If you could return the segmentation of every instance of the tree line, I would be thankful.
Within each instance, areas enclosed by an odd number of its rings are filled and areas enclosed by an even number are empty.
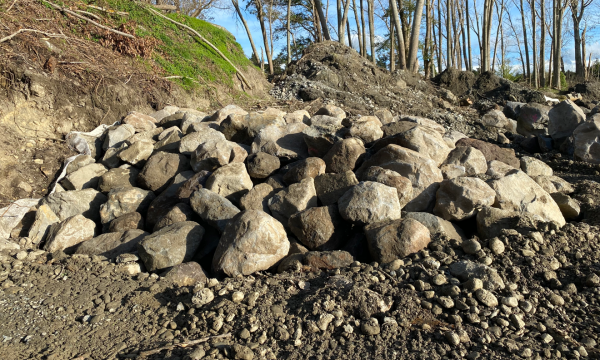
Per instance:
[[[586,52],[586,44],[592,39],[599,21],[596,0],[335,0],[335,11],[330,11],[333,0],[156,0],[161,4],[170,4],[188,15],[203,18],[213,7],[222,10],[230,9],[244,27],[252,48],[252,58],[271,75],[282,71],[291,61],[300,58],[303,49],[311,43],[332,40],[354,46],[360,54],[375,64],[394,70],[421,72],[427,79],[448,68],[475,71],[491,71],[501,76],[514,79],[517,65],[521,70],[520,78],[535,87],[561,87],[561,73],[565,71],[563,52],[571,45],[575,64],[575,76],[581,80],[589,78],[594,70],[593,54]],[[254,16],[260,25],[261,37],[256,44],[245,16]],[[274,45],[284,38],[286,44],[276,57]]]

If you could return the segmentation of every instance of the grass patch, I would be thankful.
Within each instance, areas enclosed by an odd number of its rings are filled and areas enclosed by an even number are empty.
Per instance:
[[[128,12],[129,16],[111,15],[115,29],[121,25],[134,28],[136,37],[147,38],[154,38],[160,40],[153,53],[152,59],[164,72],[163,76],[180,76],[185,78],[176,80],[185,88],[189,89],[199,86],[204,82],[216,82],[233,87],[234,68],[218,55],[214,50],[187,31],[170,22],[151,13],[140,5],[132,1],[107,0],[99,1],[83,0],[88,3],[118,11]],[[231,34],[205,21],[180,14],[167,14],[167,16],[194,29],[214,45],[241,70],[254,65],[246,57],[241,47]],[[89,7],[87,11],[94,12],[101,16],[106,18],[107,14]],[[199,84],[189,79],[195,79],[202,78]]]

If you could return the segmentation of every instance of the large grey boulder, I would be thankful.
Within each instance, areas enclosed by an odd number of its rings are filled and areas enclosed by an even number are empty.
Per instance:
[[[242,210],[261,210],[270,215],[270,210],[268,206],[268,201],[273,194],[274,190],[272,186],[266,183],[262,183],[255,186],[246,194],[240,199],[239,203]]]
[[[212,122],[219,124],[229,116],[232,115],[246,115],[249,113],[236,105],[228,105],[223,108],[217,111],[211,115],[207,121]]]
[[[533,231],[537,228],[538,224],[545,222],[540,216],[527,212],[523,212],[508,210],[504,210],[492,207],[483,207],[478,213],[476,217],[477,227],[477,232],[480,238],[485,239],[490,239],[498,237],[502,234],[502,230],[507,229],[518,229],[524,232]]]
[[[586,120],[586,116],[582,109],[572,101],[567,99],[554,106],[548,113],[549,120],[548,125],[548,133],[555,141],[567,138],[572,135],[574,130],[582,123]]]
[[[123,187],[135,187],[137,184],[137,178],[139,174],[139,171],[133,167],[124,167],[120,168],[115,168],[111,169],[103,174],[100,178],[98,184],[98,190],[106,193],[114,188]]]
[[[496,198],[494,206],[504,210],[509,210],[522,212],[525,211],[538,215],[547,222],[553,221],[563,226],[566,222],[558,206],[549,194],[545,191],[532,179],[528,175],[521,171],[508,174],[504,177],[500,179],[491,181],[490,185],[496,192]]]
[[[588,120],[577,127],[573,132],[574,142],[574,158],[577,160],[596,164],[600,164],[600,114],[595,114]]]
[[[522,135],[526,136],[533,135],[545,135],[549,132],[547,128],[549,119],[548,115],[551,108],[545,105],[534,103],[529,103],[521,107],[517,119],[517,132]]]
[[[400,258],[402,258],[426,248],[431,240],[429,230],[419,222],[413,219],[401,219],[370,224],[366,226],[364,230],[368,241],[369,252],[374,260],[380,263],[388,263]]]
[[[105,224],[122,215],[132,212],[137,212],[145,214],[152,201],[155,199],[155,195],[150,191],[132,187],[127,187],[123,188],[116,188],[111,190],[108,195],[108,201],[100,207],[100,212],[101,222]]]
[[[330,250],[339,249],[341,244],[347,237],[347,231],[348,226],[340,215],[336,205],[328,205],[330,206],[315,207],[302,211],[293,215],[289,218],[288,225],[293,234],[310,250]]]
[[[190,168],[188,159],[183,155],[163,152],[159,152],[149,158],[144,167],[138,176],[137,182],[140,187],[149,190],[157,192],[161,192],[167,188],[169,183],[176,175]]]
[[[403,208],[407,211],[431,211],[435,203],[436,193],[440,183],[443,179],[441,170],[437,167],[436,162],[425,156],[417,152],[394,144],[390,144],[380,150],[368,160],[364,162],[356,172],[358,180],[362,180],[371,166],[377,166],[394,171],[410,180],[413,187],[413,197],[409,203]]]
[[[485,206],[490,206],[494,204],[496,193],[493,189],[482,180],[478,178],[460,177],[453,179],[443,181],[438,190],[436,204],[434,208],[434,213],[446,220],[457,220],[455,221],[465,220],[475,216],[478,210]]]
[[[494,127],[507,130],[511,132],[516,133],[516,129],[517,125],[515,121],[507,118],[503,112],[499,110],[492,109],[482,117],[481,121],[485,126]]]
[[[539,176],[552,176],[553,172],[552,168],[540,160],[536,159],[532,157],[525,156],[520,159],[521,169],[524,172],[529,176],[533,178]]]
[[[241,211],[225,198],[207,189],[199,189],[194,193],[190,199],[190,204],[194,211],[205,221],[211,226],[217,228],[220,232],[224,231],[225,227],[231,218]]]
[[[110,148],[116,148],[123,144],[127,139],[135,134],[135,129],[132,125],[126,124],[122,125],[118,125],[111,128],[107,132],[103,146],[103,150],[107,151],[106,150]]]
[[[45,239],[49,229],[51,225],[60,221],[58,217],[51,209],[48,205],[42,204],[37,209],[34,221],[29,231],[28,237],[30,238],[33,244],[39,244]]]
[[[191,166],[194,171],[199,172],[205,170],[212,171],[220,167],[233,163],[243,163],[245,160],[248,154],[246,150],[236,143],[222,139],[211,139],[200,144],[192,154],[191,161]]]
[[[319,175],[325,173],[325,169],[326,167],[325,163],[322,159],[314,157],[309,157],[309,158],[298,161],[292,165],[290,163],[290,167],[283,177],[284,182],[289,185],[299,182],[306,178],[310,177],[314,179]]]
[[[82,167],[66,176],[64,180],[61,183],[66,190],[80,190],[88,188],[95,188],[98,186],[99,180],[102,175],[108,171],[108,170],[103,164],[94,163]]]
[[[401,219],[401,208],[396,189],[376,182],[366,181],[356,185],[349,190],[338,200],[339,210],[343,218],[350,221],[366,224],[383,221]]]
[[[105,256],[106,258],[113,259],[122,254],[129,253],[133,253],[137,251],[137,244],[149,234],[140,229],[133,229],[122,232],[112,232],[100,235],[89,240],[84,241],[77,249],[75,252],[76,254],[97,255]]]
[[[205,187],[210,190],[228,199],[237,203],[241,197],[249,191],[253,187],[253,183],[245,167],[244,163],[238,162],[234,162],[219,168],[213,172],[207,180]]]
[[[383,138],[383,132],[381,129],[382,124],[377,117],[373,116],[364,116],[352,122],[348,132],[349,136],[361,139],[365,143],[370,143],[379,139]]]
[[[341,141],[346,133],[346,129],[341,124],[341,120],[336,118],[328,117],[324,120],[325,116],[318,117],[316,116],[311,119],[311,126],[303,130],[303,134],[304,140],[308,148],[308,154],[311,156],[323,158],[335,143]]]
[[[100,221],[100,216],[99,212],[101,205],[107,201],[107,196],[93,189],[83,189],[74,191],[56,192],[45,197],[40,204],[46,204],[58,217],[61,221],[66,219],[75,215],[81,214],[87,218],[96,221]]]
[[[146,214],[146,225],[148,229],[152,229],[157,222],[174,206],[179,203],[184,201],[177,195],[179,190],[185,183],[196,175],[193,171],[185,171],[176,175],[170,185],[153,200],[150,205]]]
[[[126,149],[118,153],[118,157],[123,161],[132,165],[135,165],[142,162],[147,160],[152,154],[154,150],[154,145],[152,141],[148,140],[141,140],[134,143]]]
[[[314,179],[309,177],[298,183],[293,184],[286,188],[278,192],[267,202],[272,215],[274,217],[283,224],[287,224],[289,217],[296,213],[309,208],[315,207],[318,203],[314,183]]]
[[[299,160],[308,157],[308,149],[302,132],[309,126],[303,123],[291,123],[284,126],[274,125],[267,126],[260,130],[252,142],[252,153],[256,153],[263,152],[279,158],[285,161]]]
[[[145,132],[146,131],[150,131],[156,128],[156,119],[150,116],[136,111],[132,111],[126,115],[122,122],[122,123],[130,125],[134,128],[137,133]]]
[[[220,142],[226,140],[224,135],[220,132],[207,126],[203,131],[193,132],[183,137],[180,141],[179,152],[186,155],[190,155],[195,152],[198,147],[203,144],[210,141],[215,142]]]
[[[326,164],[326,173],[342,173],[348,171],[353,171],[356,167],[359,160],[365,153],[364,143],[360,139],[352,138],[348,138],[334,144],[323,158]]]
[[[382,168],[376,166],[372,166],[367,171],[365,178],[366,181],[374,181],[395,188],[397,191],[399,201],[401,207],[404,207],[409,201],[413,199],[413,191],[412,182],[407,178],[392,170]]]
[[[476,148],[463,146],[458,146],[451,151],[444,163],[444,164],[464,166],[465,170],[465,174],[468,176],[473,176],[479,174],[485,174],[488,168],[486,159],[482,152]]]
[[[432,235],[444,236],[449,239],[453,239],[461,242],[467,238],[463,230],[458,226],[451,222],[429,213],[423,212],[407,212],[405,218],[406,219],[413,219],[418,221],[428,229]]]
[[[95,229],[95,223],[91,220],[80,214],[68,218],[58,223],[52,224],[48,232],[47,240],[43,249],[51,253],[61,251],[72,252],[75,246],[94,237]]]
[[[286,126],[286,123],[283,117],[284,113],[276,109],[271,108],[261,112],[253,112],[243,116],[239,115],[231,115],[221,122],[219,129],[225,136],[228,140],[247,145],[251,145],[253,140],[260,131],[269,125]]]
[[[179,203],[169,210],[155,225],[153,229],[153,233],[163,228],[178,222],[193,221],[195,213],[193,209],[187,204],[183,203]]]
[[[570,194],[574,192],[574,188],[570,183],[563,179],[559,177],[555,176],[549,176],[541,175],[533,177],[534,181],[536,181],[547,193],[552,194],[558,192],[566,194]]]
[[[140,257],[144,263],[148,271],[154,271],[171,267],[191,260],[200,245],[205,231],[203,227],[197,223],[189,221],[173,224],[145,237],[137,246]]]
[[[336,174],[329,173],[318,175],[315,179],[315,187],[317,195],[322,204],[326,206],[336,203],[339,199],[344,194],[355,185],[359,183],[352,171],[349,170],[345,172]]]
[[[258,271],[266,270],[273,266],[287,255],[290,248],[290,243],[287,238],[285,230],[282,224],[264,212],[257,210],[248,210],[240,213],[234,217],[225,229],[215,253],[213,260],[213,270],[233,277],[239,275],[249,275]]]
[[[259,152],[249,155],[246,160],[247,166],[247,170],[249,174],[252,178],[262,179],[267,178],[280,168],[280,161],[278,157],[264,152]]]

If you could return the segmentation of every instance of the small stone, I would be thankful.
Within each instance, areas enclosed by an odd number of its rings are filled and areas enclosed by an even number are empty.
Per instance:
[[[499,255],[503,253],[505,250],[505,246],[503,242],[497,238],[492,238],[488,243],[488,247],[495,255]]]
[[[235,303],[240,303],[244,298],[244,293],[240,292],[241,291],[237,291],[232,294],[232,301]]]
[[[483,282],[482,280],[477,278],[472,278],[474,279],[469,279],[464,285],[464,287],[467,291],[472,292],[474,292],[478,290],[483,288]]]
[[[451,346],[458,346],[460,343],[460,338],[458,334],[456,332],[452,331],[448,331],[444,333],[444,336],[448,342]]]
[[[213,291],[208,288],[203,288],[192,297],[192,303],[198,307],[200,307],[209,303],[214,300],[214,295]]]
[[[476,298],[483,304],[489,307],[495,307],[498,305],[498,301],[495,295],[489,291],[484,289],[480,289],[475,292]]]
[[[190,360],[201,360],[205,355],[206,354],[204,349],[201,346],[197,348],[194,351],[189,354]]]
[[[542,335],[540,339],[541,339],[542,343],[547,344],[553,341],[553,337],[549,334],[546,333]]]
[[[552,305],[559,306],[563,306],[565,303],[564,299],[559,295],[555,294],[552,294],[549,298],[549,300]]]
[[[371,318],[366,321],[361,322],[361,330],[363,334],[368,335],[376,335],[380,333],[380,329],[378,321],[376,318]]]
[[[515,297],[504,297],[501,299],[501,303],[506,306],[514,308],[518,306],[518,299]]]
[[[479,242],[474,239],[470,239],[465,241],[460,245],[465,253],[470,254],[475,254],[479,251],[481,250],[481,246]]]

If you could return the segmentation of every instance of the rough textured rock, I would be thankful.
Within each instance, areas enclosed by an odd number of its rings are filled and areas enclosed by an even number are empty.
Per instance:
[[[108,228],[108,232],[124,232],[129,230],[140,229],[144,230],[144,221],[142,215],[138,212],[131,212],[122,215],[116,218],[111,221]]]
[[[258,210],[248,210],[240,213],[234,217],[225,229],[215,253],[213,260],[213,269],[219,273],[224,273],[229,276],[248,275],[258,271],[269,269],[287,255],[290,248],[290,243],[287,238],[283,225],[267,214]]]
[[[121,125],[115,126],[109,129],[106,135],[105,140],[103,145],[103,149],[106,150],[109,148],[116,148],[123,144],[127,139],[135,134],[135,128],[131,125],[125,124]]]
[[[562,213],[566,220],[574,220],[578,218],[581,211],[580,206],[578,202],[567,195],[559,192],[551,194],[553,199],[557,204]]]
[[[443,138],[446,143],[450,148],[454,148],[459,139],[468,138],[466,135],[460,132],[452,130],[453,131],[449,131],[444,134]]]
[[[186,112],[182,120],[180,127],[183,134],[188,134],[192,132],[197,132],[196,128],[197,129],[204,129],[207,127],[211,127],[211,125],[218,129],[218,125],[203,122],[204,120],[209,118],[206,113],[197,111],[199,112]]]
[[[347,236],[346,230],[348,226],[344,221],[340,215],[336,205],[330,205],[322,207],[314,207],[300,212],[293,215],[289,218],[288,225],[293,234],[299,239],[301,243],[311,250],[330,250],[339,249],[342,242]]]
[[[548,133],[554,140],[558,140],[566,138],[572,135],[574,130],[582,123],[586,120],[586,116],[582,109],[572,101],[567,99],[562,101],[551,109],[548,113]]]
[[[128,187],[126,188],[116,188],[111,190],[108,195],[108,201],[100,207],[100,214],[101,222],[105,224],[122,215],[127,213],[134,212],[145,213],[151,203],[155,198],[154,193],[138,188]]]
[[[395,121],[393,115],[389,110],[385,109],[379,109],[374,112],[374,114],[380,121],[383,125],[390,123]]]
[[[485,265],[476,263],[468,260],[463,260],[454,263],[449,266],[450,273],[463,282],[473,279],[478,279],[482,280],[484,289],[493,291],[494,290],[501,290],[505,288],[504,282],[496,270]]]
[[[434,161],[425,156],[414,151],[394,144],[390,144],[379,151],[368,160],[367,159],[356,172],[358,180],[364,179],[364,176],[371,166],[377,166],[394,171],[409,179],[413,186],[413,198],[405,207],[405,211],[430,211],[434,207],[436,192],[440,183],[443,179],[442,173]]]
[[[381,129],[382,124],[377,117],[373,116],[363,116],[353,122],[348,132],[349,136],[361,139],[365,143],[370,143],[383,137],[383,132]]]
[[[138,245],[139,254],[148,271],[154,271],[174,266],[182,263],[191,260],[200,245],[205,231],[203,227],[195,222],[188,221],[173,224],[145,237]]]
[[[315,178],[315,188],[317,196],[323,205],[327,206],[336,203],[340,197],[346,193],[350,188],[358,183],[354,173],[349,170],[345,172],[337,174],[332,174],[328,173],[319,175]]]
[[[88,188],[97,188],[99,180],[102,175],[108,171],[108,170],[104,165],[100,164],[94,163],[82,167],[68,175],[66,177],[61,183],[66,190],[80,190]]]
[[[243,210],[259,210],[263,211],[268,214],[270,214],[270,210],[268,206],[268,202],[272,195],[274,190],[272,186],[266,183],[262,183],[255,186],[246,194],[240,199],[240,208]]]
[[[305,254],[303,258],[303,263],[313,271],[320,269],[325,270],[329,270],[346,267],[350,266],[354,260],[351,254],[346,251],[337,250],[333,251],[311,251]]]
[[[475,216],[478,210],[484,206],[490,206],[494,204],[496,193],[493,189],[482,180],[477,178],[460,177],[455,179],[443,181],[438,190],[436,204],[434,208],[434,213],[446,220],[454,220],[458,221],[467,219]]]
[[[297,110],[292,113],[287,113],[289,114],[284,115],[284,120],[285,118],[287,124],[298,123],[303,123],[305,124],[309,122],[311,117],[307,110]]]
[[[447,179],[452,179],[464,176],[467,176],[465,167],[460,165],[448,164],[444,164],[440,166],[440,169],[442,173],[444,179],[449,180]]]
[[[516,123],[510,119],[506,118],[505,114],[501,110],[492,109],[482,117],[481,121],[485,126],[489,126],[504,129],[514,133],[516,133],[517,128],[516,127]]]
[[[93,157],[88,155],[79,155],[68,165],[66,170],[66,174],[69,175],[74,172],[85,166],[96,163]]]
[[[142,170],[138,175],[137,182],[140,187],[145,189],[157,192],[161,192],[166,189],[170,181],[178,174],[190,168],[189,161],[184,155],[167,153],[165,152],[159,152],[149,158],[149,159]]]
[[[253,178],[262,179],[267,178],[280,168],[280,161],[278,157],[264,152],[260,152],[249,155],[246,161],[248,174]]]
[[[211,226],[216,228],[221,232],[224,230],[226,225],[240,210],[225,198],[207,189],[200,189],[194,193],[190,199],[190,204],[196,213]]]
[[[189,204],[189,200],[193,193],[198,190],[204,187],[208,179],[212,173],[208,171],[202,171],[195,174],[181,185],[177,190],[175,195],[178,200],[183,203]]]
[[[252,145],[253,140],[262,129],[271,125],[275,125],[285,127],[286,123],[283,117],[284,112],[274,109],[268,109],[263,112],[253,112],[243,116],[239,115],[232,115],[226,118],[220,125],[219,129],[225,136],[228,140],[247,145]]]
[[[390,144],[395,144],[414,151],[434,161],[437,166],[441,165],[452,149],[447,145],[442,136],[439,132],[428,127],[417,125],[403,121],[405,122],[393,123],[400,126],[406,123],[406,128],[395,134],[387,137],[377,142],[374,146],[375,151],[381,149]]]
[[[559,177],[555,176],[537,176],[533,178],[544,190],[550,194],[554,193],[559,192],[567,194],[570,194],[574,192],[574,188],[570,183],[563,179]]]
[[[416,220],[412,219],[402,219],[370,224],[366,226],[364,230],[368,241],[369,252],[374,260],[380,263],[388,263],[394,260],[405,257],[426,248],[431,240],[429,229]]]
[[[121,151],[125,150],[129,146],[125,143],[122,143],[120,146],[107,149],[102,158],[101,163],[108,168],[114,168],[119,166],[121,162],[120,158],[118,156]]]
[[[574,158],[577,160],[584,161],[596,164],[600,164],[600,114],[595,114],[588,120],[577,127],[573,132],[574,142]]]
[[[43,249],[51,253],[59,251],[72,252],[74,247],[82,242],[93,238],[95,230],[95,223],[91,220],[80,214],[68,218],[58,223],[52,224],[48,232],[47,240]]]
[[[87,218],[96,221],[100,220],[99,210],[101,205],[107,201],[107,197],[101,193],[93,189],[85,189],[81,190],[61,192],[56,192],[43,199],[41,203],[47,205],[58,217],[61,221],[66,219],[75,215],[81,214]]]
[[[421,212],[410,212],[406,214],[405,219],[413,219],[418,221],[428,229],[432,235],[446,236],[449,239],[453,239],[461,242],[467,238],[463,230],[458,226],[451,222],[429,213]]]
[[[477,225],[477,231],[480,238],[487,239],[491,239],[500,236],[503,229],[516,229],[520,227],[521,223],[527,224],[528,223],[533,225],[533,230],[538,222],[543,222],[543,219],[538,215],[532,214],[528,212],[521,212],[509,210],[504,210],[492,207],[483,207],[478,213],[476,217]],[[529,231],[531,231],[531,227],[529,227]]]
[[[488,168],[486,159],[481,151],[473,147],[459,146],[452,150],[443,164],[447,164],[463,166],[467,176],[473,176],[479,174],[485,174]]]
[[[205,272],[202,268],[201,265],[193,261],[183,263],[175,266],[163,274],[162,275],[166,280],[171,282],[180,287],[203,285],[208,282],[208,278]]]
[[[151,141],[145,140],[140,141],[136,142],[127,148],[122,151],[117,155],[121,160],[130,164],[135,165],[144,161],[148,159],[152,154],[154,150],[154,145]]]
[[[317,124],[315,124],[316,117],[311,118],[311,126],[303,130],[303,134],[304,140],[308,148],[308,155],[316,157],[323,158],[332,147],[336,143],[342,140],[343,137],[347,130],[341,125],[341,121],[335,117],[329,122],[321,121]]]
[[[140,132],[149,131],[156,128],[156,119],[148,115],[143,114],[135,111],[129,112],[122,121],[122,123],[132,125],[136,132]]]
[[[303,131],[309,127],[303,123],[291,123],[284,126],[274,125],[267,126],[259,131],[252,143],[252,153],[264,152],[277,157],[285,161],[292,161],[302,159],[308,157],[308,149],[304,139]]]
[[[505,176],[509,173],[517,171],[517,169],[503,162],[494,160],[488,162],[488,169],[485,174],[495,179],[499,179]]]
[[[525,136],[532,135],[543,134],[541,135],[547,134],[547,127],[549,119],[548,115],[551,108],[545,105],[534,103],[529,103],[521,107],[517,119],[517,129],[518,133]]]
[[[157,197],[150,205],[146,214],[145,222],[148,229],[152,229],[157,221],[168,211],[174,206],[181,201],[177,196],[177,192],[183,185],[187,181],[194,177],[195,173],[192,171],[185,171],[175,176],[172,183],[161,193]]]
[[[532,179],[523,172],[519,171],[507,175],[500,179],[491,181],[490,185],[496,192],[496,200],[494,206],[504,210],[525,211],[538,215],[547,222],[554,221],[562,227],[566,222],[556,203],[549,194],[545,191]]]
[[[289,187],[276,193],[268,202],[269,209],[275,218],[284,224],[287,224],[289,217],[298,212],[303,210],[317,206],[317,197],[313,178],[307,178],[298,183],[290,185]]]
[[[206,188],[232,201],[236,202],[253,187],[252,181],[246,170],[244,163],[235,162],[219,168],[212,173],[206,182]]]
[[[219,124],[229,116],[232,115],[247,115],[248,113],[237,105],[228,105],[223,108],[219,110],[212,114],[208,120],[210,122],[214,122]]]
[[[164,152],[178,152],[183,135],[178,127],[174,127],[164,130],[159,136],[159,141],[154,144],[155,151]]]
[[[323,115],[337,118],[341,120],[345,118],[347,116],[345,111],[339,107],[333,105],[327,104],[319,109],[314,115],[316,116],[321,115]]]
[[[51,209],[47,204],[43,204],[38,207],[36,212],[34,221],[29,231],[28,237],[30,238],[33,244],[38,244],[42,242],[46,237],[51,225],[60,221],[58,217]]]
[[[106,193],[114,188],[123,187],[135,187],[137,184],[137,179],[139,172],[138,170],[132,167],[128,167],[126,168],[114,168],[109,170],[101,176],[98,182],[98,190]]]
[[[225,136],[220,132],[207,126],[203,131],[193,132],[183,137],[180,141],[179,152],[186,155],[190,155],[195,152],[198,147],[203,144],[207,142],[219,143],[225,140]]]
[[[399,201],[401,207],[404,207],[409,201],[413,199],[413,191],[412,182],[407,178],[392,170],[380,168],[382,167],[373,166],[368,169],[364,179],[367,181],[374,181],[395,188],[397,191]]]
[[[355,222],[366,224],[383,221],[401,219],[401,209],[396,189],[376,182],[366,181],[358,184],[346,192],[338,201],[340,213],[344,219]]]
[[[539,176],[552,176],[553,172],[552,168],[540,160],[536,159],[532,157],[525,156],[520,159],[521,169],[524,172],[529,176],[533,178]]]
[[[322,159],[314,157],[310,157],[299,161],[284,174],[283,179],[288,185],[300,182],[304,179],[309,178],[315,178],[319,175],[325,173],[325,169],[326,167],[325,163]]]
[[[365,154],[365,149],[364,144],[360,139],[352,138],[348,138],[334,144],[331,148],[325,155],[323,158],[326,164],[326,173],[342,173],[346,171],[353,171],[357,165],[357,163],[363,154]]]
[[[111,232],[100,235],[84,242],[79,246],[75,252],[76,254],[97,255],[101,255],[111,259],[113,259],[122,254],[136,252],[137,248],[137,244],[149,234],[142,230],[134,229],[122,232]]]
[[[176,205],[163,216],[155,225],[153,229],[153,233],[163,228],[175,223],[187,221],[193,221],[194,215],[194,211],[189,205],[182,203]]]
[[[238,144],[222,139],[211,139],[199,145],[192,155],[191,162],[191,166],[194,171],[199,172],[205,170],[212,171],[220,167],[233,163],[243,163],[247,157],[247,151]]]
[[[488,162],[493,160],[497,160],[509,165],[515,168],[519,168],[520,165],[519,160],[516,156],[513,149],[506,149],[490,143],[484,141],[473,139],[468,138],[464,138],[457,141],[455,146],[470,146],[475,148],[481,151]]]

